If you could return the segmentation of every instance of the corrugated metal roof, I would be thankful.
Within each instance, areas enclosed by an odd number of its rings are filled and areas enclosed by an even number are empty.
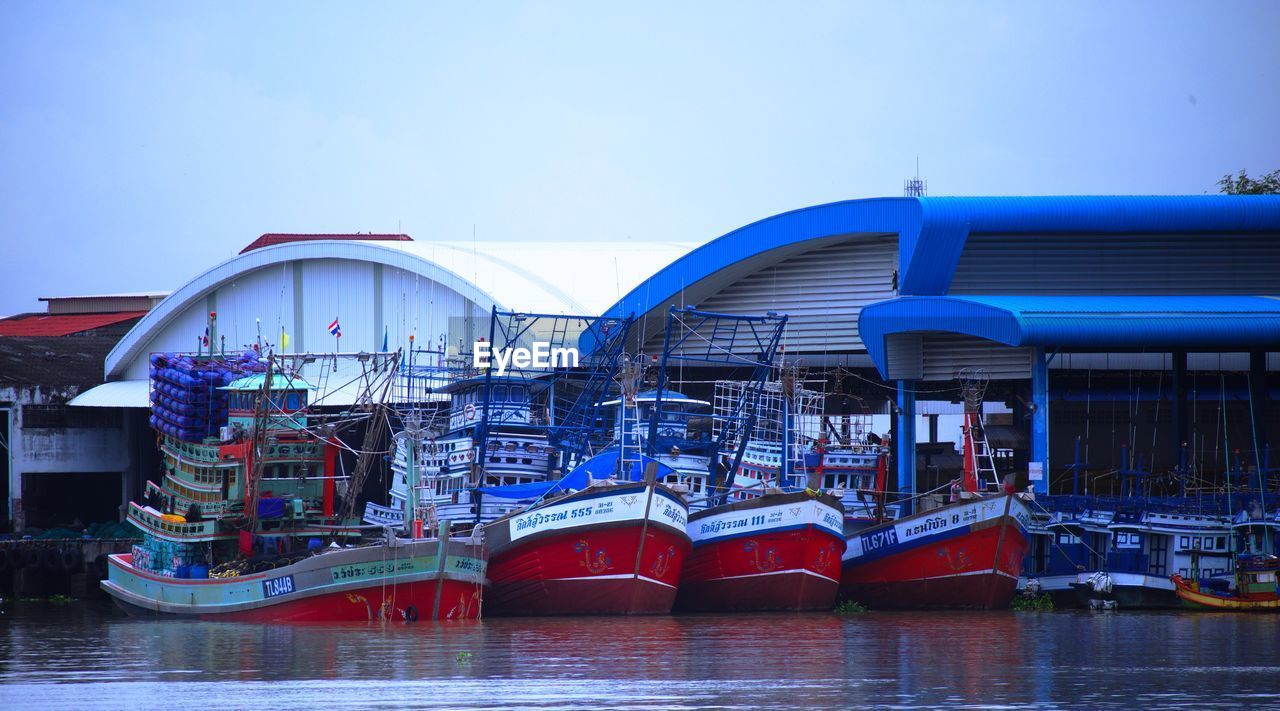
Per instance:
[[[104,357],[116,341],[115,337],[73,335],[56,337],[0,337],[0,384],[17,386],[66,387],[88,387],[102,382],[102,365]]]
[[[1013,346],[1134,348],[1203,347],[1213,349],[1280,345],[1280,297],[1274,296],[998,296],[905,296],[864,307],[858,325],[874,363],[883,375],[887,372],[887,335],[900,333],[935,332],[966,334]]]
[[[874,198],[814,206],[772,216],[732,231],[687,253],[646,278],[603,313],[617,317],[634,313],[637,317],[666,309],[668,305],[685,303],[684,295],[706,280],[732,274],[732,267],[750,259],[771,254],[783,258],[795,252],[792,248],[825,239],[866,233],[893,234],[918,228],[921,213],[919,201],[914,198]]]
[[[125,312],[78,314],[50,314],[44,313],[26,314],[0,319],[0,336],[57,337],[86,332],[140,318],[145,315],[147,311],[123,311]]]
[[[1068,233],[1097,234],[1274,232],[1280,230],[1280,196],[1187,195],[1178,196],[920,197],[921,219],[919,230],[903,231],[900,246],[901,294],[934,295],[946,293],[969,233]]]
[[[791,247],[833,237],[872,233],[899,235],[899,290],[901,294],[936,295],[945,293],[969,233],[1053,233],[1125,234],[1173,232],[1186,233],[1204,232],[1227,233],[1280,231],[1280,196],[1192,195],[1186,196],[937,197],[878,198],[846,201],[809,207],[769,217],[730,232],[684,255],[643,281],[605,312],[610,315],[645,314],[682,301],[681,295],[703,281],[715,278],[737,264]]]

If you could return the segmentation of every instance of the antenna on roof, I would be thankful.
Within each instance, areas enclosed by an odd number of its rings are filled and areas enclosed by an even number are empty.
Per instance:
[[[921,179],[919,175],[919,158],[917,155],[916,160],[916,168],[915,177],[904,182],[904,196],[911,197],[924,197],[927,193],[927,181]]]

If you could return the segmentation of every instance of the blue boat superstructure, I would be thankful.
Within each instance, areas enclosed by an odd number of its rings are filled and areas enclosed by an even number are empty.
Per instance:
[[[1207,578],[1227,580],[1233,574],[1232,553],[1234,547],[1230,518],[1225,514],[1227,503],[1215,497],[1193,498],[1127,498],[1071,496],[1046,497],[1036,501],[1043,510],[1033,527],[1033,543],[1020,586],[1053,595],[1056,603],[1088,605],[1092,601],[1114,602],[1119,608],[1160,608],[1180,606],[1170,576],[1176,573],[1186,577],[1192,568],[1192,555],[1199,556],[1201,574]]]

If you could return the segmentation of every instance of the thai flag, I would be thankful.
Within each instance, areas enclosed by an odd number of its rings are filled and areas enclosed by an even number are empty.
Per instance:
[[[336,337],[341,337],[341,331],[338,318],[335,318],[332,323],[328,327],[330,334]]]

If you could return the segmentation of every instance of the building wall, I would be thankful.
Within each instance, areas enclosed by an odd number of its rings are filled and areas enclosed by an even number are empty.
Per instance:
[[[23,476],[46,474],[87,474],[122,475],[128,479],[133,465],[123,410],[103,409],[66,408],[65,403],[79,388],[44,389],[33,387],[6,387],[0,390],[0,402],[6,403],[9,422],[8,432],[2,433],[8,441],[8,518],[16,531],[25,527]]]

